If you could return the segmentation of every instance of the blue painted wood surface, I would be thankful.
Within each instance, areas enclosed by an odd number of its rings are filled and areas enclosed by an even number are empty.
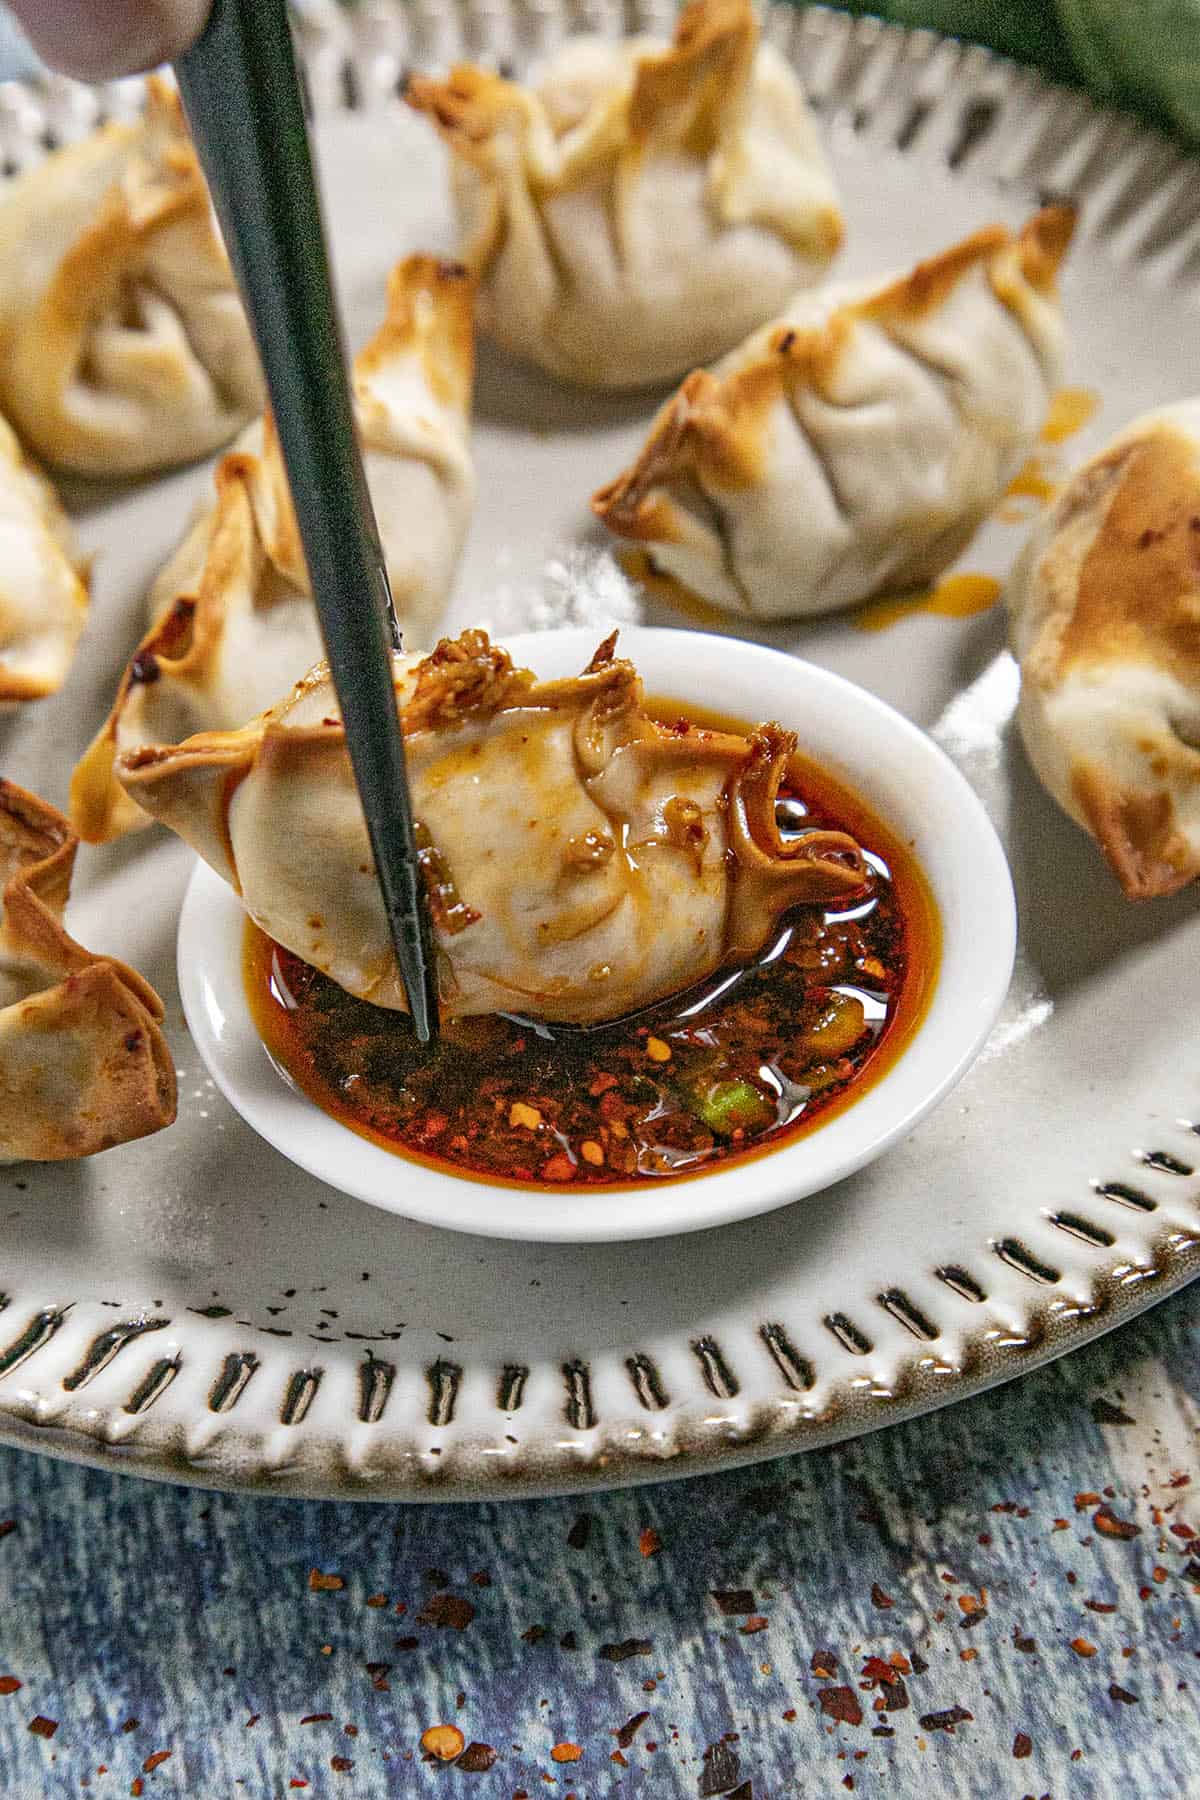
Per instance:
[[[1192,1289],[1097,1344],[992,1394],[834,1450],[714,1477],[578,1499],[420,1509],[238,1498],[158,1485],[1,1451],[0,1672],[23,1685],[0,1696],[0,1791],[7,1800],[144,1792],[146,1796],[363,1797],[441,1794],[675,1797],[722,1791],[755,1800],[818,1794],[1095,1797],[1200,1792],[1200,1542],[1200,1471],[1196,1458],[1198,1289]],[[443,1722],[499,1753],[480,1774],[422,1762],[421,1732]],[[865,1661],[898,1653],[913,1672],[863,1688]],[[649,1714],[618,1764],[616,1730],[642,1710]],[[650,1646],[617,1662],[603,1648],[634,1640]],[[727,1615],[712,1593],[748,1588]],[[58,1722],[50,1739],[29,1732],[37,1716]],[[578,1745],[579,1761],[555,1762],[551,1750]],[[732,1732],[724,1761],[704,1751]],[[343,1585],[313,1589],[312,1570]]]

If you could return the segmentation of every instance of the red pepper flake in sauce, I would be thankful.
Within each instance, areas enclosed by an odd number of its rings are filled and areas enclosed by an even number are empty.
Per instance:
[[[863,1711],[857,1695],[851,1687],[842,1685],[820,1689],[817,1696],[822,1712],[839,1722],[855,1726],[862,1723]]]
[[[1141,1535],[1141,1527],[1134,1522],[1118,1518],[1107,1505],[1100,1505],[1093,1516],[1093,1525],[1103,1536],[1124,1541],[1130,1540]]]
[[[0,1695],[8,1695],[19,1691],[23,1684],[18,1678],[10,1675],[0,1676]]]
[[[58,1722],[39,1714],[30,1721],[27,1728],[31,1733],[47,1740],[52,1739],[58,1728]]]
[[[561,1742],[554,1745],[550,1752],[551,1760],[561,1764],[579,1762],[583,1755],[582,1749],[579,1745],[569,1742]]]
[[[642,1529],[639,1535],[639,1550],[642,1558],[649,1558],[659,1553],[662,1549],[662,1541],[659,1533],[652,1527],[647,1527]]]
[[[327,1573],[312,1567],[309,1574],[308,1585],[311,1592],[334,1592],[344,1590],[345,1582],[341,1575],[334,1573]]]
[[[248,988],[261,1029],[278,1058],[321,1106],[379,1143],[485,1177],[587,1188],[688,1175],[806,1130],[855,1095],[890,1060],[917,1014],[933,948],[923,924],[919,874],[855,802],[815,770],[799,777],[810,819],[819,826],[848,826],[869,845],[874,831],[886,866],[875,873],[861,917],[851,921],[813,907],[798,908],[781,927],[779,956],[754,968],[728,993],[688,995],[689,1022],[681,1029],[678,1004],[665,1001],[652,1026],[615,1025],[600,1032],[539,1042],[516,1022],[496,1017],[452,1022],[434,1053],[419,1048],[404,1017],[356,999],[288,952],[254,936],[247,963]],[[468,916],[436,869],[433,895],[447,925]],[[434,846],[421,853],[428,871]]]
[[[886,1610],[894,1606],[894,1599],[884,1591],[878,1581],[872,1583],[870,1595],[872,1603],[878,1608]]]
[[[1012,1754],[1015,1759],[1022,1759],[1027,1758],[1031,1755],[1033,1747],[1032,1741],[1028,1734],[1022,1731],[1018,1731],[1014,1738],[1012,1750]]]

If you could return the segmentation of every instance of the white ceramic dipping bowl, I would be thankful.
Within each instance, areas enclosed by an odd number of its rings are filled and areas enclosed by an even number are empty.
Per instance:
[[[406,1159],[347,1129],[292,1086],[269,1057],[252,1020],[243,985],[244,912],[231,890],[204,864],[198,864],[185,897],[178,937],[179,978],[186,1017],[195,1042],[216,1083],[243,1118],[286,1157],[343,1192],[398,1215],[469,1233],[536,1241],[591,1241],[647,1238],[709,1228],[773,1209],[828,1187],[881,1154],[944,1098],[977,1056],[1005,998],[1015,954],[1016,910],[1005,856],[988,817],[965,778],[927,736],[876,697],[819,667],[758,646],[688,630],[624,629],[619,646],[642,673],[647,691],[755,722],[772,719],[797,731],[803,753],[846,782],[914,852],[934,894],[942,929],[942,959],[933,998],[911,1041],[886,1073],[830,1120],[764,1154],[687,1179],[654,1181],[629,1189],[518,1188],[471,1179]],[[588,664],[599,634],[590,629],[528,634],[507,640],[515,660],[545,677],[573,674]]]

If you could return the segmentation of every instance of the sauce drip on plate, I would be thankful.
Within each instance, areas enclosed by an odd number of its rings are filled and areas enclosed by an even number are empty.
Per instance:
[[[407,1017],[356,998],[248,924],[245,983],[255,1021],[271,1056],[289,1079],[327,1112],[360,1134],[401,1154],[470,1178],[524,1186],[615,1187],[694,1175],[788,1142],[842,1110],[892,1065],[922,1019],[936,978],[939,936],[933,901],[912,852],[831,775],[807,763],[779,800],[784,832],[834,827],[854,834],[874,871],[870,890],[842,909],[796,908],[754,962],[722,970],[702,984],[614,1025],[575,1030],[504,1015],[448,1022],[432,1050],[417,1045]],[[688,706],[691,723],[727,730],[745,726]],[[658,701],[650,709],[665,722],[680,718],[679,706]]]

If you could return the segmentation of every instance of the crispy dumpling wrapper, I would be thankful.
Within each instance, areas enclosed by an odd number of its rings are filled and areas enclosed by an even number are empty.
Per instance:
[[[56,693],[65,680],[87,617],[89,598],[87,566],[77,546],[72,527],[49,480],[25,458],[12,428],[0,417],[0,701],[31,701]]]
[[[92,476],[140,474],[201,457],[225,443],[262,408],[263,388],[257,356],[178,99],[161,81],[153,81],[142,121],[110,124],[74,146],[60,149],[9,186],[0,206],[0,402],[26,442],[50,463]]]
[[[58,811],[11,783],[0,781],[0,1161],[75,1159],[160,1130],[175,1118],[176,1084],[172,1058],[161,1028],[164,1007],[154,989],[124,962],[90,953],[70,937],[62,923],[78,841]]]
[[[855,840],[840,832],[816,831],[784,842],[776,824],[775,799],[796,739],[773,725],[750,736],[662,727],[647,718],[634,665],[613,657],[611,638],[579,677],[540,682],[479,632],[467,632],[424,659],[397,657],[395,678],[437,947],[442,1005],[447,1018],[511,1010],[561,1022],[590,1023],[619,1017],[689,986],[729,961],[757,953],[788,906],[861,892],[869,874]],[[145,748],[120,759],[120,777],[137,802],[184,837],[236,891],[261,929],[351,992],[384,1007],[405,1008],[404,990],[394,960],[335,700],[325,669],[317,666],[280,705],[238,733],[200,735],[177,747]]]
[[[480,324],[506,348],[579,385],[621,389],[665,381],[722,352],[822,274],[841,242],[842,223],[833,182],[796,76],[773,46],[761,45],[751,0],[696,0],[680,14],[673,44],[647,38],[570,40],[523,86],[468,64],[454,68],[445,80],[413,76],[405,92],[410,105],[429,116],[451,150],[453,186],[461,224],[461,255],[480,275]]]
[[[1107,448],[1078,470],[1054,506],[1038,522],[1006,588],[1011,638],[1022,676],[1018,718],[1026,749],[1043,784],[1067,812],[1096,838],[1121,886],[1132,900],[1169,894],[1200,876],[1200,398],[1148,413],[1120,432]]]
[[[264,710],[324,654],[277,438],[269,419],[254,426],[216,468],[213,496],[156,582],[151,597],[152,623],[122,678],[112,710],[76,769],[71,788],[71,822],[87,841],[103,841],[149,821],[123,791],[113,770],[116,756],[143,743],[178,742],[197,731],[233,729]],[[353,382],[359,433],[395,603],[407,644],[428,647],[454,577],[475,494],[468,425],[473,369],[472,280],[461,266],[413,255],[392,271],[386,320],[354,362]]]
[[[1064,336],[1055,278],[1074,226],[1071,209],[1055,206],[1038,214],[1015,239],[1004,227],[987,228],[902,277],[879,285],[833,286],[795,302],[710,372],[695,371],[660,412],[635,463],[593,497],[593,510],[613,532],[646,550],[655,569],[727,611],[765,617],[808,616],[931,581],[957,557],[1000,497],[1036,439],[1060,374]]]

